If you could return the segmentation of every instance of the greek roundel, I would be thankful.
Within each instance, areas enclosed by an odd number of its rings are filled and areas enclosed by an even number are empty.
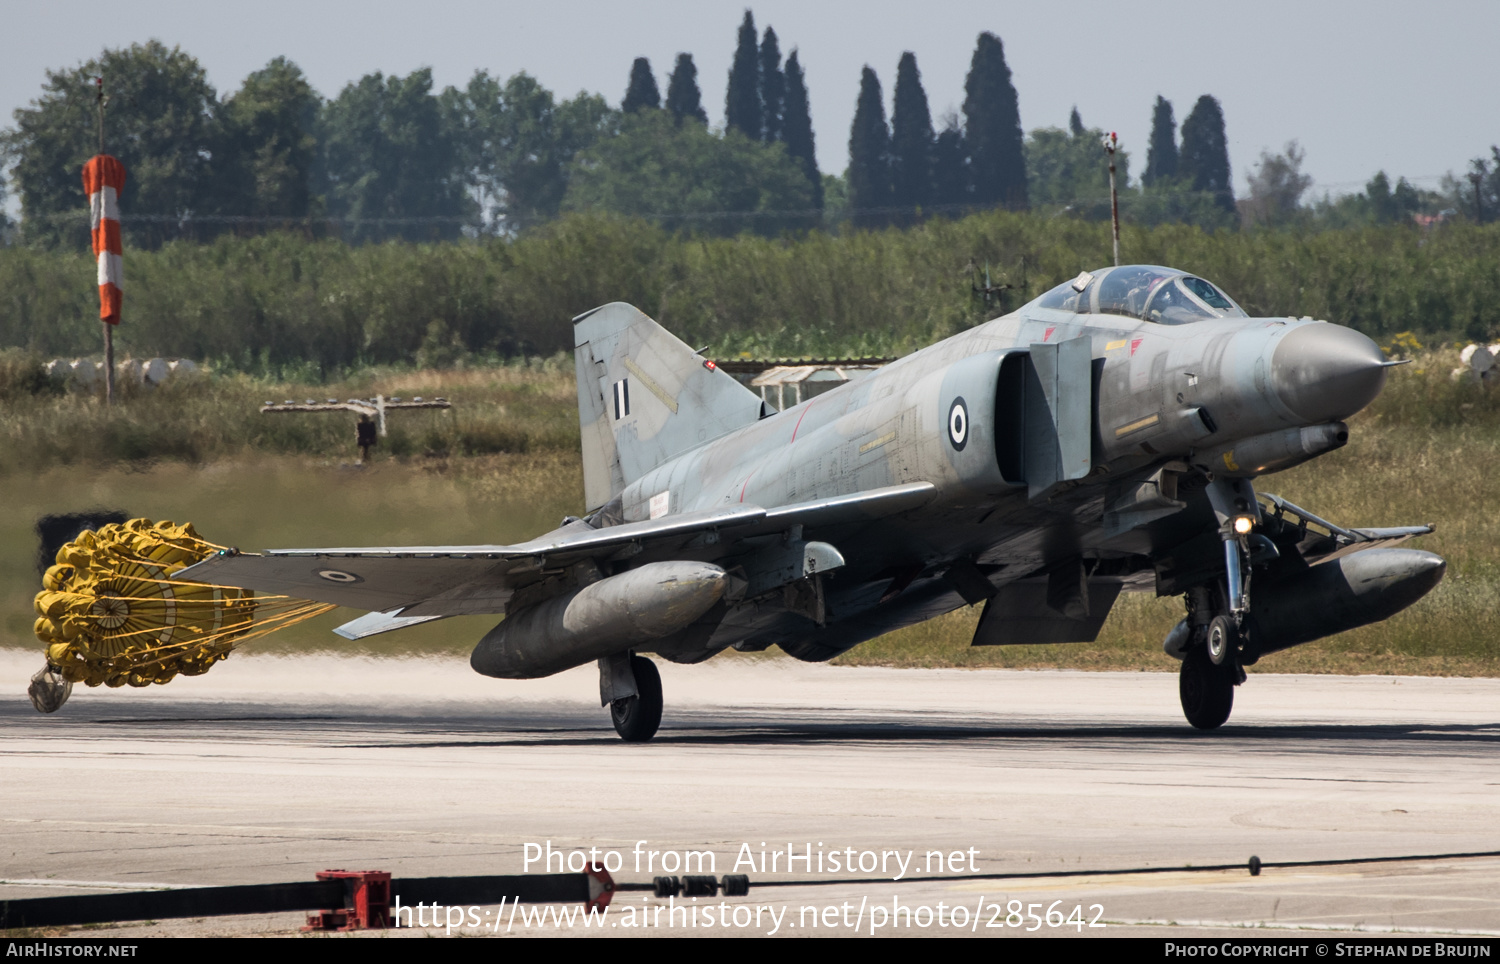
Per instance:
[[[948,432],[950,443],[955,450],[961,451],[965,448],[970,430],[969,419],[966,403],[964,397],[957,397],[951,405],[948,417]]]

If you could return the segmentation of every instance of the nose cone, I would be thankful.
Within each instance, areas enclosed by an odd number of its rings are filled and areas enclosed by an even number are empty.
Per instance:
[[[1288,333],[1276,348],[1272,358],[1272,381],[1274,390],[1285,405],[1308,425],[1346,419],[1370,404],[1383,389],[1386,377],[1383,356],[1378,346],[1366,336],[1351,329],[1333,324],[1306,324]]]

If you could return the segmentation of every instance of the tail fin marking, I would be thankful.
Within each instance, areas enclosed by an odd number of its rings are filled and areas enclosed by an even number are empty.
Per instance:
[[[604,505],[633,481],[690,448],[757,420],[762,412],[761,399],[637,309],[625,303],[612,303],[575,318],[575,351],[586,502],[591,509]]]

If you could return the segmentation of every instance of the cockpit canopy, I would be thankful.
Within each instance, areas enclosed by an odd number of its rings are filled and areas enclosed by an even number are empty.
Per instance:
[[[1182,324],[1219,318],[1249,317],[1239,306],[1208,281],[1175,269],[1145,265],[1129,265],[1082,273],[1075,279],[1057,286],[1033,303],[1036,307],[1051,308],[1082,313],[1096,313],[1122,315],[1162,324]]]

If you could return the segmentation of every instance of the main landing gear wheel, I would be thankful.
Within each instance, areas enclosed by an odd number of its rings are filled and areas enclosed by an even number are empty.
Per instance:
[[[610,705],[611,718],[617,732],[625,742],[647,742],[654,736],[660,725],[663,709],[663,692],[659,673],[652,660],[632,654],[630,658],[630,667],[635,679],[638,695],[615,700]]]
[[[1216,729],[1226,722],[1231,713],[1237,673],[1232,660],[1221,665],[1214,665],[1206,647],[1199,645],[1188,649],[1181,666],[1179,680],[1180,701],[1186,718],[1193,727],[1204,730]]]

